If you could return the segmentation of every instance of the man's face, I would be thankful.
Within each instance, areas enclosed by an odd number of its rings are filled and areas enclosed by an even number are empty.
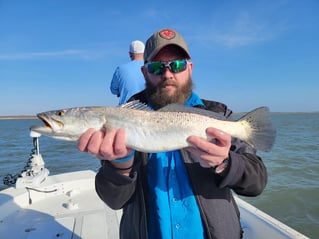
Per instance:
[[[186,70],[176,73],[171,72],[168,68],[164,69],[163,74],[159,75],[155,75],[148,72],[145,66],[141,67],[146,81],[146,90],[148,98],[153,106],[157,109],[171,103],[177,103],[184,104],[187,99],[192,91],[193,85],[191,77],[193,64],[189,61],[187,64]],[[176,46],[171,45],[163,48],[152,60],[152,62],[158,62],[156,61],[166,62],[174,60],[178,60],[185,59],[185,55],[181,49]]]

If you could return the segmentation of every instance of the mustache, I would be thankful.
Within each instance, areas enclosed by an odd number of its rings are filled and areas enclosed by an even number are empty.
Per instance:
[[[169,85],[178,88],[178,84],[175,81],[171,80],[165,80],[158,83],[158,85],[154,86],[151,82],[150,80],[146,80],[146,90],[151,94],[156,92],[161,91],[162,88],[164,88]]]
[[[170,80],[166,80],[164,81],[159,84],[159,88],[168,86],[168,85],[177,87],[178,86],[175,81]]]

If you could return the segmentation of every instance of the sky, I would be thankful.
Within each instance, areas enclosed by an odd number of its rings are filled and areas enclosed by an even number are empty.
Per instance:
[[[128,53],[129,45],[132,40],[140,40],[144,42],[156,31],[167,27],[175,29],[183,35],[188,44],[194,66],[193,71],[194,91],[203,98],[224,102],[235,112],[246,112],[260,106],[268,106],[272,112],[310,112],[319,111],[319,0],[247,0],[165,1],[43,0],[0,0],[0,116],[17,115],[30,115],[49,110],[83,106],[115,106],[118,102],[117,96],[111,94],[109,87],[115,68],[119,65],[129,61]]]

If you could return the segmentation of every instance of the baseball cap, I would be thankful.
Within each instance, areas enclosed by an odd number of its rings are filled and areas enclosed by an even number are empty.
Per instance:
[[[143,53],[145,48],[144,43],[138,40],[134,40],[136,41],[132,41],[130,45],[129,52],[132,53]]]
[[[179,47],[184,51],[188,58],[190,60],[190,56],[188,48],[186,42],[182,36],[177,32],[175,30],[166,28],[156,32],[146,41],[146,44],[144,54],[144,60],[147,61],[151,61],[152,58],[164,47],[168,45],[175,45]]]

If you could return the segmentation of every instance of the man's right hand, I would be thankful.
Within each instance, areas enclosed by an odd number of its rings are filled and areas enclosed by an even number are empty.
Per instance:
[[[105,129],[105,131],[101,130],[96,130],[91,128],[86,131],[80,138],[78,142],[78,149],[83,152],[87,152],[97,156],[99,159],[113,161],[114,159],[123,158],[130,154],[133,150],[126,147],[126,135],[124,129]]]

